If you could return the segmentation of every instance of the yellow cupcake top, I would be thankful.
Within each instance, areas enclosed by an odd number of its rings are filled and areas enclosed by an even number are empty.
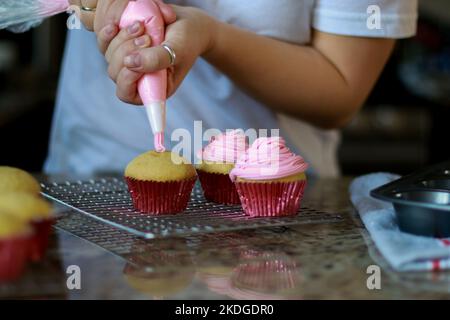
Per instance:
[[[39,193],[41,189],[39,184],[35,178],[28,173],[20,169],[6,166],[0,166],[0,193],[11,192],[27,192],[37,194]]]
[[[209,173],[222,174],[226,174],[227,176],[234,167],[234,163],[220,163],[203,161],[202,163],[196,166],[197,170],[203,171]]]
[[[168,151],[160,153],[155,151],[150,151],[140,155],[131,161],[126,168],[124,176],[138,180],[164,182],[171,181],[177,181],[190,179],[196,176],[196,172],[194,167],[189,161],[175,153]]]
[[[27,233],[31,233],[31,230],[28,224],[11,213],[0,209],[0,238],[8,238],[18,236],[26,235]]]
[[[27,222],[34,220],[49,218],[52,216],[52,208],[49,203],[38,196],[23,192],[19,193],[10,193],[0,194],[0,211],[6,211],[11,214],[20,219]]]

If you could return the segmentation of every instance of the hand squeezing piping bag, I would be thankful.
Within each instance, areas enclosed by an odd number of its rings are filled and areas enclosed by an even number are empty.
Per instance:
[[[164,136],[166,113],[167,70],[161,70],[154,73],[144,75],[139,81],[138,86],[138,90],[145,107],[147,114],[154,136],[154,142],[156,151],[161,152],[165,151],[164,144]],[[121,18],[120,27],[125,28],[137,21],[143,22],[145,26],[147,34],[151,37],[153,46],[161,45],[164,40],[165,30],[164,20],[161,13],[158,5],[152,0],[137,0],[130,1]]]
[[[75,6],[70,6],[69,1],[65,0],[0,0],[0,29],[8,29],[15,32],[24,32],[38,25],[42,20],[66,11],[72,13],[77,10]],[[143,76],[138,85],[138,89],[142,100],[145,106],[147,113],[155,138],[155,147],[157,151],[164,151],[165,108],[167,81],[167,70],[161,71]],[[164,39],[164,21],[158,5],[152,0],[137,0],[129,2],[128,6],[122,16],[120,24],[121,28],[126,27],[137,21],[144,21],[147,32],[152,39],[153,45],[160,45]]]

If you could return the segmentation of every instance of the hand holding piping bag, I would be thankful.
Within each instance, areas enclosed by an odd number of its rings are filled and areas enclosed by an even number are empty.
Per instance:
[[[146,74],[139,80],[138,87],[139,93],[147,113],[148,118],[151,125],[154,136],[154,143],[156,151],[161,152],[165,152],[164,141],[164,134],[166,119],[167,70],[163,69],[150,74]],[[130,1],[122,15],[120,25],[121,29],[131,26],[134,22],[139,21],[143,22],[145,26],[146,32],[151,38],[154,46],[163,44],[164,39],[165,29],[164,20],[159,8],[152,0],[137,0],[135,1]]]
[[[164,44],[168,45],[176,54],[175,64],[171,64],[171,57],[167,49],[148,40],[149,36],[145,34],[143,23],[135,28],[135,22],[131,28],[126,28],[119,31],[115,24],[111,22],[119,11],[121,16],[125,8],[111,8],[111,13],[101,14],[99,9],[96,18],[97,24],[96,31],[98,44],[108,63],[108,75],[116,84],[116,94],[119,99],[128,104],[140,105],[145,104],[140,94],[139,81],[143,75],[148,73],[152,74],[160,70],[167,70],[167,98],[174,94],[193,66],[198,58],[209,52],[215,42],[216,26],[217,21],[198,8],[175,6],[169,6],[158,1],[154,0],[161,10],[166,26]]]

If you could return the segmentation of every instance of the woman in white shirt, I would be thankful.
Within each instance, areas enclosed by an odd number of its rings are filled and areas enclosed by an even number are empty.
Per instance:
[[[201,119],[203,128],[231,129],[236,128],[279,129],[292,148],[310,162],[314,174],[321,176],[335,176],[339,173],[335,153],[340,138],[337,129],[347,124],[358,111],[371,91],[394,47],[395,39],[409,37],[415,34],[418,0],[255,0],[251,1],[231,0],[180,0],[166,2],[174,5],[161,4],[167,26],[165,43],[175,51],[177,59],[169,74],[167,129],[169,134],[178,128],[184,128],[195,134],[194,122]],[[142,108],[131,108],[127,104],[141,104],[135,85],[142,74],[170,67],[170,55],[161,47],[150,47],[152,41],[144,34],[143,25],[119,31],[117,24],[128,0],[71,0],[73,4],[82,6],[82,20],[88,29],[95,31],[95,35],[84,30],[73,30],[69,33],[46,171],[54,172],[91,173],[102,170],[122,170],[135,155],[151,148],[151,132]],[[97,45],[104,56],[96,50]]]

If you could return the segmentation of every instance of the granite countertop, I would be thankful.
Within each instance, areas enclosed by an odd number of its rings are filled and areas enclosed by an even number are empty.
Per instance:
[[[0,284],[0,299],[15,298],[48,299],[219,299],[260,299],[264,298],[283,299],[399,299],[410,298],[431,299],[450,298],[450,273],[397,273],[391,270],[374,246],[349,202],[348,191],[349,178],[310,181],[303,203],[310,207],[341,215],[343,219],[337,222],[260,229],[159,240],[132,240],[127,243],[127,253],[119,256],[97,245],[58,229],[53,232],[50,251],[43,262],[30,265],[22,278],[14,283]],[[374,264],[381,267],[381,290],[371,290],[367,289],[367,267]],[[70,276],[67,272],[68,266],[79,266],[81,273],[81,289],[68,290],[67,283]]]

